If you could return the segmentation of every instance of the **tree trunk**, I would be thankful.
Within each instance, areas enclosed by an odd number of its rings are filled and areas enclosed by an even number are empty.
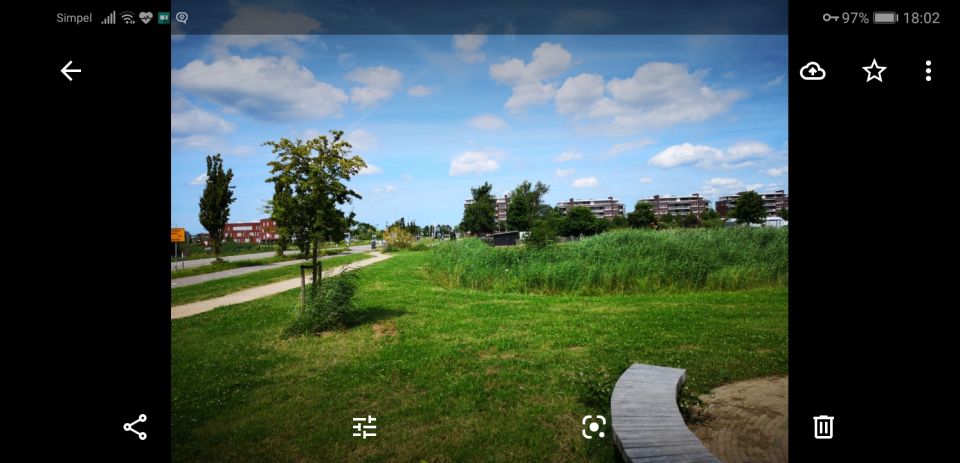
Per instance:
[[[312,283],[314,286],[318,285],[322,276],[319,270],[320,266],[319,261],[319,241],[315,241],[312,246],[312,264],[313,276]]]

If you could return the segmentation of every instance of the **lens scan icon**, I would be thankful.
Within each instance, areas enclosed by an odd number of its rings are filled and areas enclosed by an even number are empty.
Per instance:
[[[603,431],[599,431],[601,427],[601,424],[596,421],[597,419],[602,423],[602,426],[606,426],[606,420],[604,416],[600,415],[593,416],[591,415],[585,415],[582,420],[583,427],[582,432],[583,437],[587,439],[592,439],[594,433],[601,438],[605,437],[605,433]]]
[[[826,77],[826,73],[825,69],[820,66],[817,62],[811,61],[801,68],[800,73],[802,80],[822,80]]]

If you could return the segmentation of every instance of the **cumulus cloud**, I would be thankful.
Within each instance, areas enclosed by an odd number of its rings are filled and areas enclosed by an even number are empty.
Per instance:
[[[762,183],[754,184],[745,184],[740,180],[733,178],[712,178],[702,185],[701,192],[708,196],[719,196],[733,194],[744,191],[758,190],[764,186]]]
[[[382,173],[382,169],[378,166],[368,163],[366,167],[360,169],[358,175],[369,175]]]
[[[779,168],[773,168],[766,170],[766,174],[772,177],[780,177],[788,174],[788,166],[784,166]]]
[[[495,171],[499,169],[499,164],[494,158],[502,157],[502,153],[498,151],[469,151],[463,153],[451,161],[449,175],[454,176],[462,175],[470,173],[482,173]]]
[[[700,168],[709,169],[719,168],[724,169],[745,167],[753,164],[752,160],[764,157],[774,153],[768,145],[754,141],[749,141],[731,145],[726,150],[706,145],[696,145],[685,143],[668,147],[651,158],[647,163],[652,166],[670,168],[687,165],[692,165]]]
[[[408,95],[414,97],[423,97],[431,95],[433,93],[433,89],[427,86],[421,85],[415,85],[417,86],[410,87],[407,92]]]
[[[361,110],[373,107],[392,96],[396,90],[400,88],[402,84],[403,76],[401,72],[395,69],[383,65],[379,66],[355,69],[346,75],[347,79],[364,85],[351,88],[350,101],[357,105]]]
[[[515,111],[521,111],[532,105],[547,103],[556,96],[558,84],[554,82],[548,83],[543,81],[556,77],[569,68],[572,62],[572,55],[559,44],[544,42],[533,51],[533,59],[528,63],[516,58],[489,66],[489,75],[497,82],[512,86],[512,95],[505,105],[508,110]]]
[[[373,189],[374,194],[388,194],[397,191],[397,187],[393,186],[395,185],[388,184],[383,187],[377,187]]]
[[[587,119],[606,120],[601,126],[611,133],[635,133],[644,129],[666,127],[680,123],[699,122],[728,111],[732,104],[746,95],[742,91],[712,88],[704,82],[706,71],[689,72],[684,64],[661,62],[651,62],[638,67],[632,76],[627,78],[614,78],[605,83],[603,77],[597,74],[583,74],[566,79],[557,92],[555,104],[558,113],[578,120]]]
[[[461,61],[472,64],[473,63],[481,62],[485,60],[485,54],[479,51],[480,47],[485,44],[487,40],[487,36],[483,34],[467,34],[463,35],[454,35],[452,41],[456,54]]]
[[[235,130],[235,125],[216,115],[202,109],[196,107],[181,96],[172,100],[171,105],[171,131],[174,136],[180,135],[199,134],[219,134],[228,133]]]
[[[205,174],[201,174],[188,183],[192,186],[196,186],[203,185],[206,183],[208,176]]]
[[[783,82],[785,78],[785,74],[781,74],[772,79],[764,84],[764,88],[771,88],[779,85]]]
[[[309,118],[319,118],[341,115],[342,106],[349,100],[346,93],[341,89],[316,79],[312,72],[290,58],[263,57],[247,58],[232,56],[207,63],[196,59],[180,69],[173,69],[171,77],[172,87],[223,105],[228,111],[241,112],[253,118],[272,121],[285,121]]]
[[[491,114],[482,114],[471,118],[468,122],[469,126],[475,129],[489,131],[499,130],[508,128],[507,123],[501,118]]]
[[[356,129],[347,134],[345,138],[351,145],[353,150],[359,153],[365,153],[377,148],[379,145],[378,140],[374,134],[361,129]]]
[[[591,187],[595,187],[599,185],[598,180],[593,176],[577,179],[573,182],[573,186],[577,188]]]
[[[570,168],[572,169],[557,169],[556,172],[556,176],[562,178],[570,176],[574,174],[575,173],[575,169]]]
[[[558,156],[554,158],[554,162],[560,163],[569,161],[578,160],[582,159],[582,154],[578,152],[572,151],[567,151]]]
[[[639,183],[644,184],[649,184],[653,182],[653,179],[649,177],[642,177],[639,181]]]

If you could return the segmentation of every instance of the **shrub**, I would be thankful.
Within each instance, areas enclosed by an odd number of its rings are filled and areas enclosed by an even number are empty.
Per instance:
[[[346,327],[350,320],[354,309],[352,299],[357,290],[359,277],[357,273],[352,271],[346,271],[335,277],[323,279],[319,285],[308,289],[308,295],[305,307],[298,309],[297,316],[291,325],[285,330],[285,334],[289,336],[307,334],[316,334],[324,331]]]
[[[413,236],[405,229],[398,226],[394,226],[389,229],[386,234],[387,252],[390,252],[410,247],[414,241]]]

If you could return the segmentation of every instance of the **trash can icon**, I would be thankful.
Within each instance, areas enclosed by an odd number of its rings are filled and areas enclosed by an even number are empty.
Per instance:
[[[834,417],[832,416],[823,415],[814,417],[815,428],[814,439],[832,439],[833,435],[833,423]]]

